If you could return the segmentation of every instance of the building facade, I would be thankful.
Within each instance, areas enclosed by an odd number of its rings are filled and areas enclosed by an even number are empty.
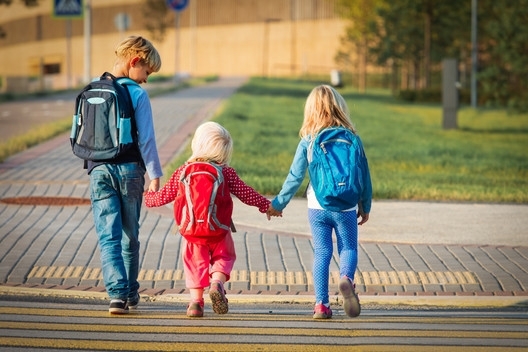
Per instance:
[[[168,25],[162,40],[153,40],[153,34],[147,30],[147,24],[156,22],[147,6],[147,0],[76,0],[84,7],[83,18],[69,19],[54,17],[56,0],[41,0],[38,7],[25,7],[21,1],[15,1],[9,6],[0,6],[0,22],[4,35],[0,40],[0,63],[1,91],[14,92],[70,88],[84,84],[87,79],[99,75],[113,66],[115,45],[128,35],[141,35],[150,39],[160,52],[163,63],[160,75],[187,74],[193,76],[223,75],[266,76],[299,76],[305,74],[327,74],[336,67],[334,58],[340,46],[340,38],[344,33],[345,23],[336,13],[334,0],[189,0],[187,7],[179,12],[171,10],[160,21],[165,21]],[[85,34],[87,18],[91,18],[89,34]]]

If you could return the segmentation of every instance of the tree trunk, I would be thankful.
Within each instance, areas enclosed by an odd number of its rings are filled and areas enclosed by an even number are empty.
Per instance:
[[[425,89],[430,86],[430,66],[431,44],[431,14],[426,11],[425,15],[424,42],[424,48],[423,67],[423,71],[420,88]]]
[[[366,78],[367,72],[366,68],[367,64],[367,51],[366,44],[367,43],[363,42],[358,46],[358,59],[359,63],[358,68],[358,89],[360,93],[365,93],[366,91]]]
[[[397,92],[398,88],[398,66],[396,62],[396,60],[391,60],[390,69],[391,67],[391,90],[394,95]]]

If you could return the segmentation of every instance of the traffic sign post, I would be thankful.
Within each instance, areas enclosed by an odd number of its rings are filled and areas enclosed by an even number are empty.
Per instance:
[[[188,6],[189,0],[166,0],[167,6],[171,8],[172,10],[176,11],[175,18],[175,35],[176,39],[175,48],[175,72],[174,79],[176,83],[178,83],[179,63],[179,36],[180,16],[180,12],[184,10]]]
[[[124,37],[123,36],[126,30],[127,31],[130,26],[131,22],[130,17],[127,13],[121,12],[116,15],[114,19],[114,23],[120,34],[120,37]]]
[[[83,17],[83,7],[82,0],[53,0],[53,18],[58,19],[66,19],[66,38],[67,46],[66,67],[67,87],[71,89],[71,37],[72,33],[71,22],[72,19],[78,19]]]
[[[182,11],[188,6],[189,0],[167,0],[167,5],[172,9],[177,12]]]
[[[83,18],[83,7],[82,0],[53,0],[53,17],[56,18],[68,19],[77,18]]]

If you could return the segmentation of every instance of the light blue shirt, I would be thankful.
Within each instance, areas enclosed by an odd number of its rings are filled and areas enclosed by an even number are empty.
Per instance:
[[[138,133],[138,140],[140,152],[146,168],[148,175],[151,180],[162,176],[163,174],[161,165],[157,149],[153,120],[152,110],[148,93],[133,80],[127,78],[123,78],[118,80],[119,82],[128,83],[133,83],[127,85],[131,96],[133,105],[135,112],[135,120]]]

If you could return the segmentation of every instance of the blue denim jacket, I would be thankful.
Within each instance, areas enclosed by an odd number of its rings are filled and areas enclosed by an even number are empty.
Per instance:
[[[296,193],[303,182],[308,167],[307,152],[309,142],[309,138],[302,138],[299,143],[287,177],[280,192],[272,201],[273,208],[281,212],[287,205]]]

